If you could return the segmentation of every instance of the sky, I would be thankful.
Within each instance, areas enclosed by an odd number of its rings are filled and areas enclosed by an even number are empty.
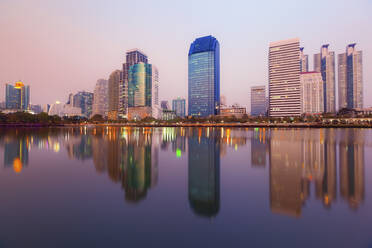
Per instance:
[[[363,50],[364,107],[372,106],[372,76],[372,0],[328,0],[297,1],[293,0],[272,1],[224,0],[189,0],[185,1],[163,0],[137,0],[0,0],[0,102],[5,100],[5,84],[20,80],[31,87],[31,103],[36,104],[53,103],[58,100],[67,101],[68,94],[82,90],[93,91],[96,81],[101,78],[108,79],[111,72],[122,67],[126,51],[136,47],[148,55],[150,63],[155,65],[159,69],[160,81],[159,95],[161,100],[171,100],[179,96],[187,98],[187,54],[192,41],[201,36],[212,35],[219,40],[221,57],[221,95],[225,96],[228,104],[238,103],[250,109],[250,86],[268,85],[268,47],[270,42],[298,37],[310,58],[309,65],[313,69],[313,54],[318,53],[322,44],[330,44],[329,48],[337,54],[344,53],[347,45],[355,42],[357,50]]]

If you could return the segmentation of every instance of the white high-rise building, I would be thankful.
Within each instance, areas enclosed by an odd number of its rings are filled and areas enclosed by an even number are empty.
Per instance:
[[[322,113],[324,109],[324,101],[323,86],[323,82],[322,77],[320,72],[304,72],[300,74],[301,90],[301,113],[311,114],[318,113]]]
[[[338,79],[339,109],[346,108],[363,108],[363,88],[362,51],[355,51],[355,44],[349,44],[346,48],[346,53],[340,54],[338,56]]]
[[[300,71],[303,72],[307,72],[309,71],[308,62],[308,55],[305,55],[303,50],[305,49],[302,46],[300,49]]]
[[[335,53],[327,48],[330,46],[326,44],[321,47],[320,53],[314,55],[314,71],[321,73],[322,78],[324,85],[323,84],[324,104],[324,108],[323,112],[336,112],[335,83]]]
[[[104,79],[98,79],[94,90],[93,105],[92,116],[96,115],[96,114],[100,115],[104,117],[107,116],[108,112],[108,81]]]
[[[269,116],[274,117],[298,116],[301,114],[300,71],[300,42],[298,38],[270,43],[269,52]]]

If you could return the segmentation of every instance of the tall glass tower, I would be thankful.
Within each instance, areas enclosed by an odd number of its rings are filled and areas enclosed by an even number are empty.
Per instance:
[[[14,86],[9,84],[6,84],[6,108],[8,109],[12,109],[25,110],[29,109],[30,97],[30,87],[26,85],[25,85],[21,82],[16,82]]]
[[[220,104],[220,59],[219,42],[212,36],[206,36],[204,37],[198,38],[191,44],[188,56],[188,111],[190,116],[200,116],[205,117],[211,115],[215,115],[219,114]]]

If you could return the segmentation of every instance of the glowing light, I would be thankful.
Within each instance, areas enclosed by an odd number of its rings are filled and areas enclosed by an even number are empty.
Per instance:
[[[13,169],[15,173],[20,173],[22,170],[22,166],[23,168],[21,160],[19,158],[15,158],[13,162]]]
[[[57,141],[55,144],[54,142],[53,148],[54,152],[58,153],[60,150],[60,145]]]
[[[19,81],[15,83],[15,87],[13,87],[19,89],[25,86],[24,85],[21,81],[20,81]]]
[[[178,147],[176,150],[176,157],[179,158],[181,157],[182,153],[180,149]]]

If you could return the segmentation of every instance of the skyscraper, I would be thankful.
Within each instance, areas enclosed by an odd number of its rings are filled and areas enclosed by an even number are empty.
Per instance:
[[[25,86],[22,82],[18,81],[20,82],[16,82],[14,86],[10,85],[11,84],[6,84],[6,108],[9,109],[27,110],[29,108],[30,100],[30,90],[29,86]]]
[[[269,54],[269,115],[272,117],[298,116],[301,112],[300,87],[300,42],[298,38],[270,43]]]
[[[100,115],[104,117],[107,116],[108,106],[108,81],[104,79],[98,79],[94,90],[93,105],[93,111],[92,116],[96,115],[96,114]]]
[[[169,108],[169,104],[167,100],[162,100],[161,103],[161,109],[166,110],[170,109]]]
[[[303,51],[304,49],[302,46],[300,49],[300,71],[303,72],[307,72],[309,71],[308,64],[308,55],[305,55]]]
[[[189,115],[194,116],[206,116],[219,114],[220,102],[220,59],[219,42],[212,36],[206,36],[204,37],[198,38],[191,44],[188,56],[188,107]]]
[[[143,52],[138,49],[133,49],[126,52],[126,62],[123,64],[123,68],[120,80],[119,93],[119,106],[118,113],[121,117],[125,117],[128,113],[127,114],[128,108],[128,95],[129,73],[129,68],[135,64],[142,62],[146,64],[148,63],[148,57]]]
[[[322,113],[324,109],[324,101],[323,86],[323,82],[322,77],[320,72],[304,72],[300,74],[301,90],[301,113],[306,113],[311,114],[318,113]]]
[[[128,97],[128,119],[140,119],[149,116],[151,116],[155,118],[159,118],[159,101],[158,97],[159,81],[159,74],[157,68],[153,65],[140,62],[130,67],[129,72]]]
[[[117,120],[118,116],[119,106],[119,86],[121,74],[121,70],[115,70],[115,71],[111,73],[109,78],[108,85],[108,118],[111,120]]]
[[[181,117],[185,117],[186,113],[186,109],[185,104],[186,106],[186,100],[179,97],[176,99],[172,100],[172,110],[175,112],[176,116]]]
[[[84,91],[81,91],[79,92],[73,96],[73,107],[76,107],[81,108],[81,113],[88,118],[90,118],[92,114],[93,100],[93,93]]]
[[[339,109],[346,108],[363,108],[363,84],[362,55],[362,51],[356,51],[355,48],[355,44],[349,44],[346,48],[346,53],[340,54],[338,56],[338,77]]]
[[[323,81],[324,106],[324,112],[336,112],[335,97],[335,53],[328,50],[329,44],[326,44],[321,47],[320,53],[314,55],[314,71],[321,73]]]
[[[255,87],[251,87],[251,115],[254,116],[262,116],[266,115],[267,106],[266,105],[266,87],[264,86],[253,86]]]

